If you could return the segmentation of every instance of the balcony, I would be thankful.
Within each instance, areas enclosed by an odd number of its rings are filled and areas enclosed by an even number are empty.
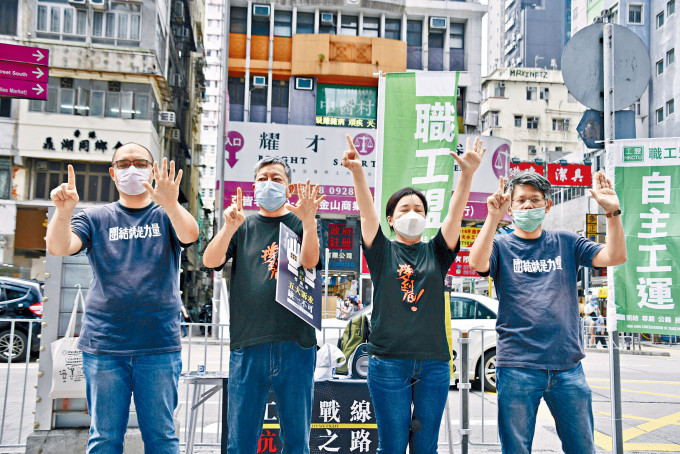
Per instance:
[[[397,40],[351,36],[320,34],[315,35],[299,34],[292,37],[292,75],[301,76],[315,76],[327,82],[340,81],[350,79],[355,82],[375,84],[376,80],[373,74],[381,70],[385,72],[404,72],[406,68],[406,43]]]

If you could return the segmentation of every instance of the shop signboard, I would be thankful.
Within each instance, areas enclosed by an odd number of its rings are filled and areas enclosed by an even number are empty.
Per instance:
[[[349,221],[335,219],[329,220],[323,219],[321,223],[323,242],[323,246],[328,249],[328,260],[329,270],[347,272],[358,273],[360,264],[360,237],[361,233],[356,220],[351,219]]]
[[[675,335],[680,334],[680,286],[678,280],[678,259],[680,252],[680,151],[680,137],[669,138],[637,139],[616,141],[607,151],[607,171],[621,202],[621,215],[626,237],[627,261],[623,264],[613,268],[613,279],[608,280],[609,322],[614,311],[617,329],[622,332],[636,332]]]
[[[590,165],[582,164],[555,164],[549,163],[547,166],[547,173],[546,177],[553,186],[591,187],[592,183],[592,169]]]
[[[447,273],[447,275],[451,275],[455,277],[480,277],[477,273],[470,268],[469,263],[469,250],[460,250],[456,258]]]
[[[351,173],[341,165],[342,152],[347,148],[345,135],[350,134],[360,155],[364,171],[371,187],[375,179],[376,163],[376,152],[375,131],[370,129],[330,128],[296,125],[231,122],[229,126],[225,148],[226,153],[225,180],[223,187],[225,208],[230,206],[236,195],[236,187],[242,187],[244,210],[259,210],[253,191],[254,167],[261,158],[267,156],[280,157],[288,163],[292,171],[292,181],[304,183],[308,180],[313,184],[320,184],[320,193],[326,195],[326,199],[319,205],[318,214],[360,214],[354,196],[354,188]]]
[[[317,89],[316,112],[316,126],[333,126],[367,128],[376,129],[377,91],[376,87],[318,84]]]
[[[539,164],[527,162],[513,163],[511,161],[510,165],[509,178],[520,172],[525,171],[534,172],[544,176],[545,174],[544,168],[543,164]]]

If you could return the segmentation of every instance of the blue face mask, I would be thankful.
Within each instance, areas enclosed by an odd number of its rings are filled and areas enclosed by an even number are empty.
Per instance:
[[[275,211],[281,207],[287,200],[286,193],[286,186],[272,181],[268,181],[264,182],[257,182],[255,185],[255,199],[261,207],[268,211]]]
[[[539,208],[511,210],[515,225],[524,231],[530,233],[538,229],[538,228],[544,219],[546,214],[545,207]]]

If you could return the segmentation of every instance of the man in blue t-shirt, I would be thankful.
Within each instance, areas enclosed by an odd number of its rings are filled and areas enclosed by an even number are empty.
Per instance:
[[[595,452],[591,392],[586,382],[580,360],[585,357],[582,343],[577,288],[577,273],[580,266],[597,267],[614,266],[626,262],[626,246],[619,201],[611,183],[601,171],[595,175],[591,194],[607,215],[607,241],[604,246],[568,232],[543,230],[541,223],[553,204],[550,198],[551,185],[545,177],[532,172],[522,172],[512,177],[507,184],[501,179],[499,190],[487,199],[487,218],[470,252],[470,265],[479,275],[493,277],[499,301],[499,310],[496,328],[498,335],[496,381],[498,393],[499,432],[503,453],[521,454],[531,452],[537,411],[541,398],[545,400],[556,422],[556,427],[565,453],[583,454]],[[498,225],[505,211],[513,217],[516,228],[512,234],[493,238]]]
[[[178,403],[178,382],[181,366],[179,314],[181,305],[178,281],[181,249],[198,239],[198,222],[177,202],[182,169],[175,175],[175,165],[171,160],[169,172],[164,158],[161,170],[148,149],[138,144],[130,143],[117,148],[109,172],[121,196],[118,202],[85,209],[72,216],[79,199],[74,168],[68,165],[68,181],[51,191],[51,197],[56,209],[48,225],[46,239],[48,253],[64,257],[85,250],[93,272],[93,278],[88,290],[78,346],[82,350],[88,410],[92,418],[87,453],[122,453],[131,399],[133,395],[140,429],[147,453],[179,454],[179,446],[173,415]],[[150,184],[153,177],[155,188]]]

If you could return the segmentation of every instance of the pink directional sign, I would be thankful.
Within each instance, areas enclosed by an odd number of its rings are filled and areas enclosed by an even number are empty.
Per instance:
[[[5,78],[28,81],[44,82],[48,82],[48,68],[45,66],[30,64],[11,62],[0,60],[0,78]]]
[[[46,49],[33,47],[5,44],[0,43],[0,60],[24,63],[37,64],[47,66],[49,59],[49,51]]]
[[[10,97],[31,99],[46,100],[47,98],[47,83],[31,82],[13,79],[0,78],[0,97]]]

